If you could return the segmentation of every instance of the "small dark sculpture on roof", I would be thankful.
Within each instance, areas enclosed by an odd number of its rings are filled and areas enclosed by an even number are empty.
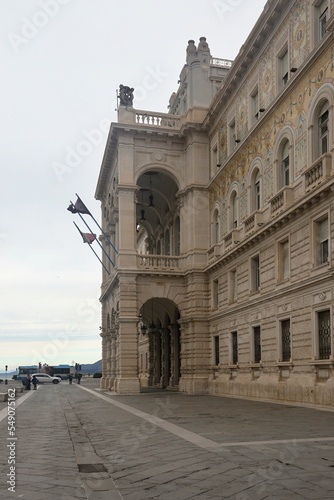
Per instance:
[[[127,86],[125,86],[121,84],[119,88],[119,91],[120,105],[127,106],[132,106],[133,102],[133,96],[134,88],[131,88]]]

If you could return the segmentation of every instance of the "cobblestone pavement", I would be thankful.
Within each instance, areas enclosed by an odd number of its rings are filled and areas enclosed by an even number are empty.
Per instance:
[[[14,425],[12,408],[8,418],[7,403],[0,403],[0,499],[63,500],[81,499],[100,500],[146,500],[221,499],[244,500],[277,499],[334,499],[334,411],[287,405],[210,396],[195,396],[163,391],[148,391],[136,396],[117,396],[112,393],[98,390],[97,379],[84,379],[82,385],[63,383],[58,385],[40,386],[38,390],[18,394],[16,398],[15,415],[15,436],[10,435]],[[14,386],[1,386],[1,392]]]

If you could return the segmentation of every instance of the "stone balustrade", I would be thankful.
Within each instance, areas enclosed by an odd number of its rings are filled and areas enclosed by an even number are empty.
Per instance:
[[[271,214],[273,216],[285,209],[292,203],[293,199],[293,189],[287,186],[283,188],[270,200]]]
[[[332,167],[332,159],[330,153],[326,153],[306,170],[304,172],[305,186],[305,190],[307,191],[317,186],[321,182],[329,176],[330,176]]]
[[[233,61],[219,58],[211,58],[210,63],[210,65],[215,66],[220,66],[226,68],[230,68],[232,65]]]
[[[146,111],[135,110],[135,123],[142,125],[146,125],[156,127],[163,127],[176,129],[180,128],[180,116],[164,113],[154,113]]]
[[[179,263],[180,257],[175,256],[161,255],[145,254],[137,255],[137,266],[139,269],[162,270],[175,270],[179,269]]]

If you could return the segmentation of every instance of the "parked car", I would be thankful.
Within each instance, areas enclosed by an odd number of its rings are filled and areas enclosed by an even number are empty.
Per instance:
[[[49,375],[45,373],[36,373],[31,375],[31,380],[35,375],[39,384],[50,383],[56,384],[59,383],[61,380],[61,378],[56,376],[54,377]]]

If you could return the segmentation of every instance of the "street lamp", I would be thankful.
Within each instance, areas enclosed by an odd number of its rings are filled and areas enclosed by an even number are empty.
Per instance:
[[[8,382],[8,378],[7,380],[8,374],[7,376],[8,365],[5,365],[6,377],[5,383],[7,386]]]

